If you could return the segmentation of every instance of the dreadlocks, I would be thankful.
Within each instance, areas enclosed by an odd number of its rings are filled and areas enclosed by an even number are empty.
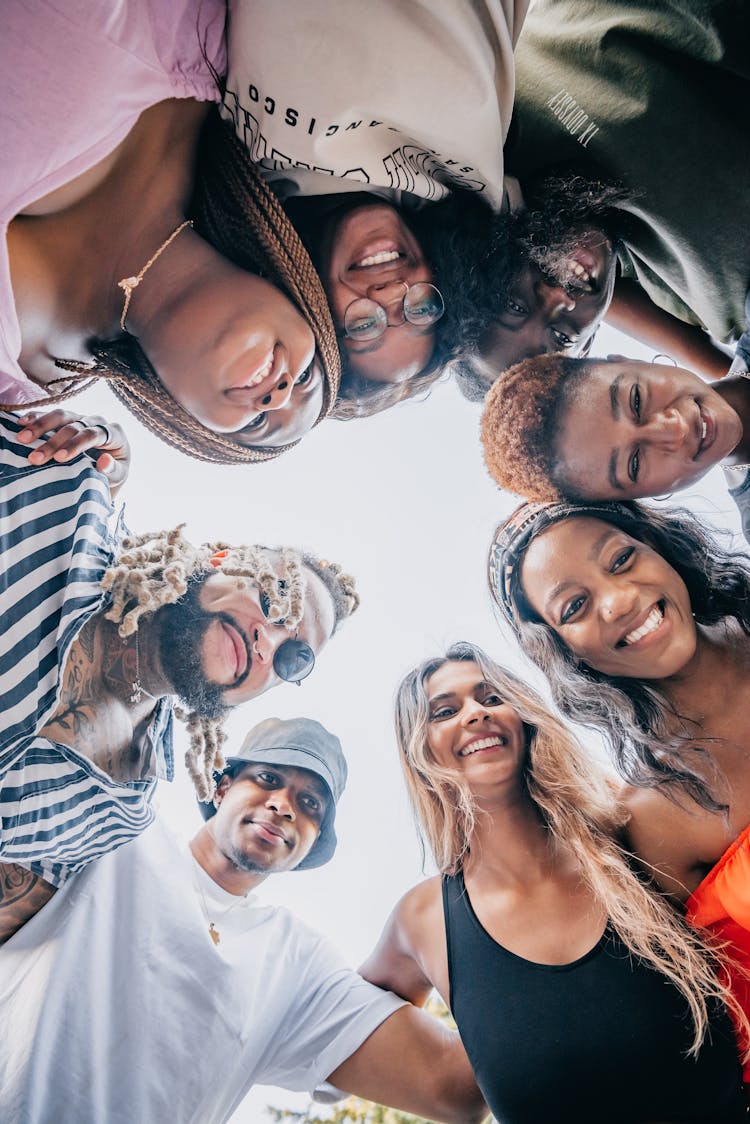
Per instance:
[[[357,608],[359,601],[351,575],[343,573],[340,566],[285,547],[278,550],[262,546],[231,546],[223,542],[207,543],[195,548],[183,535],[183,523],[173,529],[127,537],[123,541],[117,558],[102,579],[102,588],[113,597],[104,617],[116,623],[120,637],[124,638],[137,632],[140,618],[178,601],[187,593],[189,581],[211,574],[213,567],[220,567],[223,574],[240,579],[240,585],[255,583],[268,601],[268,620],[295,628],[304,613],[305,565],[319,575],[331,595],[337,624]],[[189,742],[185,763],[199,799],[206,801],[212,798],[214,787],[214,772],[224,768],[222,747],[226,739],[221,718],[206,718],[195,712],[177,708],[175,713],[187,726]]]

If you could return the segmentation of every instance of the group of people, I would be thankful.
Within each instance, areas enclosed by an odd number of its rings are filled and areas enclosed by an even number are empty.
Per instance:
[[[438,1120],[650,1124],[733,1124],[750,1112],[750,878],[749,706],[741,701],[750,660],[750,559],[685,510],[637,502],[687,487],[723,462],[750,541],[750,413],[746,159],[747,15],[738,1],[527,0],[120,0],[113,5],[8,2],[2,10],[3,267],[0,276],[0,694],[0,1014],[0,1103],[9,1122],[226,1121],[254,1082],[353,1093]],[[360,601],[353,578],[338,564],[300,547],[189,542],[182,525],[132,534],[111,504],[128,473],[129,441],[118,424],[69,412],[67,400],[101,378],[139,421],[182,454],[222,464],[260,463],[291,449],[321,420],[365,418],[426,391],[443,376],[483,408],[481,434],[490,475],[525,501],[492,537],[489,590],[508,636],[546,676],[556,710],[474,644],[462,641],[410,671],[396,690],[395,735],[415,819],[438,873],[403,896],[358,973],[322,937],[254,893],[271,874],[326,864],[338,846],[334,819],[348,771],[339,739],[313,718],[266,719],[234,747],[223,729],[228,712],[284,681],[300,683]],[[186,764],[205,823],[187,844],[153,810],[157,782],[173,779],[173,720],[188,728]],[[673,356],[674,365],[591,355],[603,319]],[[613,768],[593,759],[566,720],[599,731]],[[458,1033],[419,1010],[435,988],[451,1009]]]

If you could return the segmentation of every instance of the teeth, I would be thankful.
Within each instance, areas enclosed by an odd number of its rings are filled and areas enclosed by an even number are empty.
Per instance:
[[[357,266],[362,267],[387,263],[397,260],[400,256],[399,251],[384,251],[364,258],[357,262]]]
[[[703,422],[702,420],[701,442],[705,439],[707,430],[707,424],[704,420]]]
[[[662,622],[663,618],[663,613],[659,606],[655,606],[649,614],[645,622],[637,629],[626,635],[624,639],[624,644],[632,644],[648,634],[656,630]]]
[[[260,370],[250,378],[243,385],[243,389],[251,388],[259,384],[267,377],[271,370],[273,365],[274,357],[272,353],[268,361],[261,370]]]
[[[460,751],[458,755],[463,757],[471,755],[479,750],[494,747],[507,745],[507,740],[505,737],[497,736],[492,736],[484,739],[480,739],[471,743],[470,745]]]
[[[570,259],[568,263],[568,270],[581,280],[590,281],[590,276],[587,270],[578,262],[574,259]]]

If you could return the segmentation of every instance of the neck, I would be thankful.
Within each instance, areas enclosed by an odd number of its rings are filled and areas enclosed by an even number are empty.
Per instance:
[[[139,681],[143,694],[153,700],[173,692],[161,668],[158,635],[153,616],[141,617],[136,633],[126,638],[120,637],[117,624],[102,617],[97,621],[101,639],[101,675],[110,691],[130,706],[135,683]]]
[[[249,872],[239,867],[221,851],[214,838],[210,823],[207,823],[190,842],[190,850],[195,860],[214,882],[227,892],[240,896],[244,896],[264,882],[268,875],[260,872]]]
[[[701,723],[709,729],[713,719],[726,716],[727,699],[732,697],[732,691],[735,686],[742,692],[745,688],[750,660],[750,643],[733,621],[724,620],[715,625],[697,625],[696,648],[692,658],[679,673],[653,685],[664,692],[677,713]]]
[[[464,865],[464,873],[476,884],[485,881],[494,885],[525,885],[548,875],[553,861],[553,849],[548,831],[542,821],[535,805],[524,788],[520,791],[487,794],[475,793],[478,810],[476,825],[471,841],[470,854]]]
[[[743,435],[738,444],[726,458],[724,462],[728,465],[746,463],[750,458],[750,379],[732,375],[712,384],[712,388],[736,411],[743,428]]]

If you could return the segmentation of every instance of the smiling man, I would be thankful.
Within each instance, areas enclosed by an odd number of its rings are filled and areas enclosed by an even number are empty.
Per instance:
[[[221,720],[226,711],[286,680],[298,682],[312,671],[316,655],[358,601],[352,581],[336,566],[286,548],[191,546],[180,529],[128,538],[107,526],[111,511],[108,482],[87,456],[30,467],[29,446],[16,443],[20,425],[6,419],[0,425],[0,546],[3,568],[0,608],[5,627],[0,642],[0,809],[0,935],[7,935],[23,922],[33,889],[37,904],[93,859],[131,839],[152,821],[151,801],[157,778],[172,779],[172,719],[175,697],[181,701],[191,740],[186,762],[200,798],[209,799],[224,737]]]
[[[229,1118],[253,1083],[262,1083],[309,1091],[330,1077],[339,1088],[434,1119],[469,1123],[483,1118],[483,1103],[457,1033],[355,974],[327,941],[282,908],[265,903],[254,893],[272,873],[317,868],[331,859],[336,847],[335,812],[346,778],[346,763],[338,739],[315,720],[268,720],[252,729],[219,778],[212,803],[200,805],[207,822],[189,844],[178,839],[158,820],[136,840],[95,862],[74,878],[7,943],[0,955],[0,1018],[15,1030],[0,1043],[0,1094],[5,1118],[39,1124],[52,1118],[85,1124],[176,1121],[180,1124],[216,1124]]]

